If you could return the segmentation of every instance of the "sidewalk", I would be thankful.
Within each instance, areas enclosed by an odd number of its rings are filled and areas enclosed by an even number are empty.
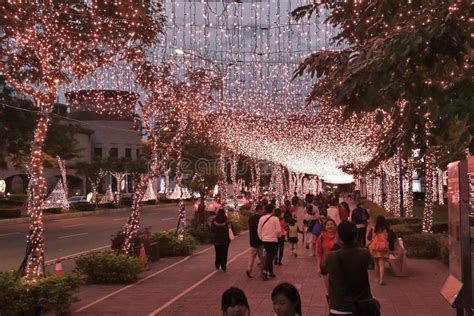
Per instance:
[[[276,279],[264,282],[258,277],[255,269],[253,279],[248,279],[245,273],[248,255],[248,234],[244,233],[231,242],[227,272],[213,269],[214,251],[210,246],[202,246],[196,255],[183,258],[165,258],[151,266],[151,270],[146,272],[139,283],[127,286],[113,286],[93,285],[83,287],[79,295],[81,301],[72,306],[75,313],[81,315],[220,315],[220,300],[223,291],[232,286],[237,286],[245,291],[251,308],[251,315],[272,315],[271,290],[279,283],[285,281],[291,282],[299,289],[302,301],[304,315],[328,315],[323,281],[316,273],[316,262],[299,243],[299,254],[297,258],[291,257],[287,245],[283,265],[275,267]],[[439,290],[448,274],[448,268],[436,260],[418,260],[410,259],[408,263],[410,276],[405,278],[396,278],[387,270],[386,285],[380,286],[373,283],[374,275],[370,271],[371,287],[374,295],[381,303],[383,316],[425,316],[432,315],[447,316],[456,314],[439,294]]]

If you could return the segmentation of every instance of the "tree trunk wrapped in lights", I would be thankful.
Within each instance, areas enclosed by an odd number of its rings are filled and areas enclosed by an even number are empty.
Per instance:
[[[406,184],[406,192],[405,196],[406,206],[406,216],[409,217],[413,217],[413,181],[414,163],[413,156],[411,155],[407,158],[406,165],[406,170],[404,180],[405,178]]]
[[[432,148],[428,148],[425,157],[425,199],[423,216],[422,229],[423,233],[432,233],[433,215],[433,172],[435,169],[435,157],[431,149]]]
[[[223,152],[222,153],[221,151],[219,160],[220,172],[219,190],[220,198],[220,207],[225,209],[227,212],[227,176],[225,162],[225,156]]]
[[[237,181],[236,176],[237,178],[238,161],[238,157],[237,153],[232,154],[231,167],[231,178],[233,186],[233,199],[235,216],[238,218],[240,217],[238,202],[238,201],[237,197],[240,192]]]
[[[90,1],[64,0],[62,1],[34,1],[27,4],[17,1],[6,1],[0,7],[0,13],[2,20],[0,27],[0,70],[5,77],[8,84],[37,100],[40,108],[37,126],[31,146],[31,159],[28,167],[31,178],[28,187],[28,212],[30,216],[30,230],[27,240],[26,254],[18,272],[30,281],[36,281],[44,272],[42,268],[44,264],[42,206],[44,199],[46,184],[43,174],[43,147],[48,127],[48,121],[53,110],[57,92],[57,85],[93,74],[95,70],[106,65],[118,56],[127,61],[133,56],[142,55],[144,46],[154,42],[158,33],[162,31],[163,24],[162,5],[149,2],[134,14],[125,16],[115,16],[118,7],[112,4],[100,11],[96,5]]]

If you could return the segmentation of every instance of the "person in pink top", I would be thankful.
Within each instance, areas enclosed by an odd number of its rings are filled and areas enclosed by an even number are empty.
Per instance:
[[[327,254],[337,242],[337,226],[335,221],[331,218],[327,218],[324,223],[322,232],[317,241],[317,270],[320,275],[322,274],[327,292],[329,294],[329,282],[328,275],[324,273],[321,273],[321,266],[323,263]]]
[[[281,229],[280,236],[278,240],[278,251],[276,256],[275,257],[274,261],[274,265],[282,265],[282,261],[284,252],[284,246],[286,234],[286,228],[289,224],[286,222],[281,210],[281,209],[277,208],[276,210],[275,208],[275,216],[279,218],[280,222]]]

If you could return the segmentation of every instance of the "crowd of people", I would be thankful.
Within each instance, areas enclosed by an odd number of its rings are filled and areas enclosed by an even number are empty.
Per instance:
[[[262,198],[255,207],[255,212],[249,219],[249,240],[251,249],[246,272],[247,278],[252,278],[256,275],[266,281],[277,277],[273,266],[283,265],[285,245],[290,245],[292,256],[298,256],[298,246],[301,237],[302,246],[309,250],[311,258],[315,256],[315,272],[321,276],[325,286],[330,315],[379,315],[379,304],[372,296],[370,288],[368,270],[374,268],[376,276],[375,282],[380,285],[384,285],[385,262],[389,257],[389,251],[393,249],[394,237],[383,216],[377,217],[373,228],[368,231],[370,215],[360,202],[352,211],[347,202],[335,195],[315,196],[308,194],[302,202],[296,194],[290,199],[285,200],[281,208],[276,207],[275,201]],[[218,211],[211,227],[214,237],[216,255],[215,268],[226,271],[227,254],[232,235],[232,228],[223,209]],[[282,283],[275,288],[272,294],[273,305],[276,315],[301,315],[301,303],[298,292],[294,286],[288,283]],[[250,311],[245,295],[240,289],[232,288],[224,293],[222,300],[222,309],[225,315],[248,315]],[[298,224],[298,207],[305,208],[301,228]],[[257,272],[253,270],[258,257]],[[243,313],[233,311],[238,310]]]

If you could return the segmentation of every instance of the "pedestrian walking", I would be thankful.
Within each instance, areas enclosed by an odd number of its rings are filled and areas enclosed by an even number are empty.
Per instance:
[[[318,274],[322,275],[326,289],[326,293],[329,294],[329,279],[327,273],[321,271],[321,267],[327,255],[331,250],[337,241],[337,226],[335,221],[331,218],[327,218],[323,225],[323,229],[321,234],[317,240],[317,270]]]
[[[369,250],[372,255],[374,259],[375,265],[375,269],[376,277],[375,282],[381,285],[384,285],[385,263],[389,257],[389,227],[384,216],[378,216],[376,219],[376,223],[374,228],[369,232],[368,239],[370,243],[369,246]]]
[[[273,204],[268,204],[265,208],[266,215],[262,216],[259,220],[258,227],[258,234],[263,243],[264,248],[266,253],[265,266],[264,270],[262,272],[262,278],[265,280],[276,277],[273,271],[273,262],[277,252],[278,246],[278,239],[280,236],[281,231],[281,227],[279,219],[273,214],[275,208]]]
[[[303,233],[303,231],[298,227],[295,219],[291,219],[289,224],[286,229],[287,229],[287,234],[289,243],[291,244],[291,249],[292,253],[296,258],[297,256],[297,251],[298,237],[298,233]]]
[[[328,252],[325,259],[322,263],[321,270],[329,275],[329,307],[330,315],[353,315],[376,316],[380,316],[380,305],[377,300],[373,299],[368,278],[368,268],[371,261],[371,256],[367,249],[360,247],[356,241],[357,235],[357,229],[354,223],[346,221],[342,221],[338,226],[337,232],[339,240],[343,243],[339,249]]]
[[[336,223],[338,226],[341,221],[341,219],[339,215],[339,210],[337,206],[337,203],[333,198],[330,203],[330,207],[327,210],[327,216],[333,219]]]
[[[245,293],[240,289],[235,287],[231,287],[223,293],[221,301],[221,308],[223,316],[250,316],[250,308]]]
[[[346,203],[348,202],[343,201],[338,205],[339,215],[341,221],[345,221],[350,220],[350,209],[348,204]]]
[[[365,247],[366,245],[367,223],[370,218],[370,216],[365,208],[363,208],[363,204],[358,202],[357,206],[352,212],[351,218],[352,222],[356,225],[357,229],[357,239],[359,243],[362,247]]]
[[[288,225],[281,210],[282,209],[276,208],[274,213],[277,218],[279,218],[281,229],[280,236],[278,239],[278,249],[276,257],[275,255],[274,264],[277,265],[282,265],[282,261],[284,254],[284,250],[286,234],[286,228]]]
[[[259,265],[262,270],[264,266],[263,249],[263,244],[258,235],[258,225],[260,217],[263,215],[263,207],[261,204],[257,204],[255,210],[255,214],[250,217],[248,221],[249,225],[249,241],[251,249],[246,274],[248,278],[252,278],[252,272],[255,259],[258,255],[259,261]]]
[[[215,251],[215,265],[216,269],[220,268],[224,271],[226,271],[227,260],[228,256],[228,251],[230,242],[229,231],[232,227],[228,221],[227,217],[223,208],[218,210],[218,211],[216,216],[211,224],[211,231],[213,234],[213,239]]]
[[[317,224],[319,220],[319,216],[313,210],[313,205],[309,204],[306,209],[306,213],[303,218],[304,229],[305,233],[304,240],[306,244],[306,249],[310,249],[310,256],[314,256],[315,254],[316,248],[316,238],[313,232],[314,225],[316,225]]]
[[[300,295],[298,291],[295,286],[290,283],[285,282],[277,285],[273,290],[271,296],[273,304],[273,308],[276,316],[302,316],[302,307]]]

